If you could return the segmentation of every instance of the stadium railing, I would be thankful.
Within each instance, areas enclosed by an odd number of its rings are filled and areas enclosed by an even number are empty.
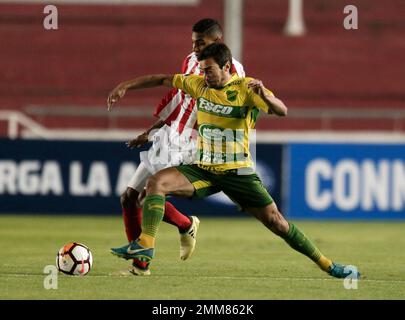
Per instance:
[[[26,113],[14,110],[6,110],[0,111],[0,121],[6,122],[7,128],[2,134],[11,139],[22,138],[31,139],[35,138],[63,140],[125,140],[141,133],[148,127],[147,123],[153,121],[150,107],[142,106],[134,108],[123,108],[108,112],[103,107],[57,106],[36,106],[32,105],[25,108]],[[365,111],[360,109],[344,112],[340,109],[322,108],[292,108],[288,116],[289,120],[301,122],[316,120],[320,123],[320,128],[297,129],[286,125],[283,130],[260,128],[257,132],[257,142],[266,142],[309,141],[307,140],[333,141],[337,139],[341,141],[383,141],[387,139],[391,141],[405,141],[405,110],[392,109],[370,110]],[[74,121],[68,121],[74,118],[97,119],[105,119],[103,127],[89,128],[74,128]],[[51,128],[34,119],[41,119],[46,118],[61,118],[72,123],[72,128]],[[391,130],[375,130],[373,123],[384,120],[389,121]],[[330,123],[338,120],[349,121],[349,129],[337,130]],[[370,120],[369,128],[358,130],[357,123],[363,120]],[[127,126],[133,120],[138,123],[141,118],[142,125]],[[127,125],[121,126],[119,120],[127,120]],[[259,122],[266,122],[265,117]]]

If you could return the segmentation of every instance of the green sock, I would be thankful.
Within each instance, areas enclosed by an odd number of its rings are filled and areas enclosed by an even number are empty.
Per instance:
[[[145,234],[151,237],[155,238],[161,221],[162,221],[164,215],[165,201],[165,197],[158,195],[150,195],[145,197],[143,208],[142,229],[142,234]]]
[[[317,263],[320,259],[322,255],[319,249],[314,245],[312,241],[307,238],[304,233],[303,233],[293,224],[289,222],[289,230],[287,234],[284,239],[292,248],[308,257],[312,260]]]

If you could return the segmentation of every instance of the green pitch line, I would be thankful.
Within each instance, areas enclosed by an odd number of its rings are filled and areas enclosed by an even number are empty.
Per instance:
[[[294,221],[317,244],[324,253],[339,262],[356,265],[364,277],[359,281],[357,290],[346,290],[341,280],[334,279],[322,272],[310,260],[294,251],[252,218],[242,219],[215,219],[202,217],[196,250],[191,260],[181,261],[179,257],[179,238],[176,228],[163,223],[158,234],[156,257],[152,264],[150,277],[139,277],[122,275],[129,262],[112,256],[109,252],[110,247],[124,244],[126,241],[121,217],[35,216],[10,216],[0,216],[0,299],[243,299],[405,299],[405,242],[403,222],[322,222]],[[89,246],[94,256],[94,267],[86,277],[58,276],[58,290],[45,290],[43,284],[45,277],[43,270],[45,266],[54,264],[57,251],[64,244],[72,241],[81,242]]]

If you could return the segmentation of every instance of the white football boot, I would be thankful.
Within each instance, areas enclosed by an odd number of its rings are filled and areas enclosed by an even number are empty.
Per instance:
[[[199,227],[200,221],[196,216],[190,216],[191,221],[192,223],[188,230],[182,233],[180,233],[180,257],[183,261],[184,260],[188,259],[193,253],[195,248],[197,232]]]

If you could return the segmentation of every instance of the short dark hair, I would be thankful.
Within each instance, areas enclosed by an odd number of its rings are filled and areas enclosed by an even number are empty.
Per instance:
[[[218,21],[213,19],[208,18],[200,20],[192,26],[192,31],[197,33],[201,33],[207,36],[213,37],[217,37],[222,38],[222,28]]]
[[[232,67],[232,55],[230,49],[223,43],[212,43],[204,48],[198,57],[198,61],[201,61],[212,57],[219,66],[221,68],[228,62],[230,63],[230,67]]]

